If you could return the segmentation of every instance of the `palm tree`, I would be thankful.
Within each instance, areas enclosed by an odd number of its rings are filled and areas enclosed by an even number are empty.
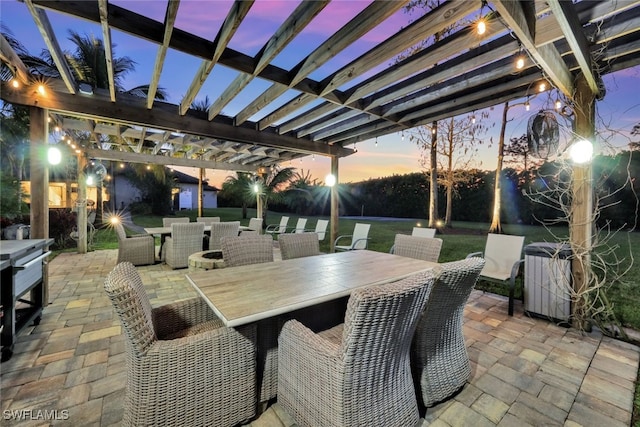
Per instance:
[[[65,51],[64,55],[76,80],[91,84],[94,88],[109,89],[108,72],[104,45],[102,40],[93,36],[81,35],[73,30],[68,30],[70,35],[68,39],[74,43],[76,49],[73,53]],[[136,62],[128,56],[118,57],[114,55],[112,60],[115,91],[128,93],[137,96],[144,97],[148,93],[149,85],[142,85],[126,90],[123,85],[123,81],[126,75],[135,70]],[[20,58],[33,72],[44,76],[60,78],[60,74],[49,51],[45,49],[40,56],[27,55]],[[155,97],[159,100],[167,99],[167,92],[162,88],[158,88]]]
[[[247,219],[247,206],[254,201],[256,195],[252,188],[254,181],[253,175],[251,173],[241,172],[236,172],[236,176],[228,176],[222,186],[222,191],[238,197],[242,208],[242,218]]]
[[[280,169],[274,166],[266,176],[259,178],[259,182],[257,182],[259,186],[259,195],[262,200],[263,206],[263,211],[262,215],[263,219],[263,227],[266,227],[267,223],[267,214],[269,201],[283,201],[287,194],[287,186],[294,175],[296,168],[290,167]]]

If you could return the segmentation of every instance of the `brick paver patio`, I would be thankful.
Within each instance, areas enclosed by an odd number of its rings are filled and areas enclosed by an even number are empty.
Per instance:
[[[530,318],[522,314],[522,306],[516,305],[516,315],[508,318],[505,298],[474,290],[465,310],[465,334],[473,370],[471,379],[461,392],[446,402],[428,409],[422,425],[445,426],[629,426],[631,422],[634,388],[638,370],[640,352],[637,346],[606,337],[596,331],[586,335],[553,324],[545,320]],[[81,255],[70,253],[58,255],[49,265],[50,304],[45,308],[40,325],[27,327],[19,336],[12,359],[1,364],[1,391],[2,425],[42,425],[105,426],[118,425],[122,417],[125,363],[123,338],[120,325],[103,290],[103,279],[115,265],[117,250],[104,250]],[[189,270],[172,270],[164,264],[138,267],[153,304],[158,305],[196,295],[184,276]],[[258,426],[290,426],[292,422],[276,403],[251,425]],[[20,421],[10,418],[17,411],[30,411],[30,416],[37,416],[39,411],[55,411],[60,420],[49,421],[37,420]]]

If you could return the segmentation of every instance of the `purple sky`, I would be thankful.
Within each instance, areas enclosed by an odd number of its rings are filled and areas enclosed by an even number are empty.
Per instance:
[[[407,138],[402,140],[400,133],[378,138],[377,147],[373,141],[358,143],[358,153],[340,160],[340,182],[346,182],[412,172],[421,170],[419,149]],[[619,147],[628,144],[630,130],[640,119],[640,66],[604,77],[607,90],[606,98],[597,104],[598,127],[607,142]],[[283,68],[290,69],[369,4],[369,1],[333,0],[299,36],[276,57],[274,64]],[[290,0],[257,0],[228,46],[249,55],[255,55],[264,44],[300,2]],[[210,40],[214,38],[232,3],[230,0],[182,0],[175,26]],[[314,79],[319,80],[374,46],[409,23],[410,17],[401,10],[310,75]],[[136,71],[126,77],[124,87],[129,88],[149,83],[153,69],[157,46],[118,31],[112,31],[116,56],[128,56],[137,62]],[[0,0],[0,17],[2,24],[21,40],[32,54],[39,54],[45,45],[25,5],[19,1]],[[186,91],[201,61],[170,49],[159,84],[169,91],[169,102],[178,104]],[[47,12],[62,49],[72,50],[73,46],[68,40],[68,29],[72,28],[79,33],[101,37],[101,30],[98,24],[78,20],[53,12]],[[550,102],[549,96],[540,96],[531,102],[531,110],[527,113],[522,106],[510,108],[506,139],[524,134],[529,116],[542,108],[549,108]],[[195,100],[201,100],[207,94],[210,102],[214,101],[238,73],[219,65],[215,68]],[[222,112],[228,115],[235,115],[271,84],[255,78]],[[110,2],[162,22],[166,8],[166,1],[132,1],[116,0]],[[329,159],[317,156],[283,165],[311,170],[314,177],[321,179],[329,172]],[[485,143],[479,149],[476,166],[487,170],[495,167],[496,146]],[[502,106],[496,106],[485,123],[492,127],[487,140],[491,137],[496,142]],[[296,95],[296,91],[289,91],[268,107],[272,111]],[[227,174],[223,172],[207,170],[207,176],[214,185],[218,185]],[[343,88],[352,86],[369,74],[347,84]],[[605,126],[619,132],[606,132]],[[315,101],[309,108],[322,101]]]

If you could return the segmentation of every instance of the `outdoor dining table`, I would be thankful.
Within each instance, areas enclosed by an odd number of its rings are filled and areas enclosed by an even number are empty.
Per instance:
[[[186,275],[188,280],[226,326],[235,327],[255,322],[258,326],[258,370],[260,402],[264,403],[277,395],[277,334],[283,315],[323,306],[321,310],[316,310],[312,316],[332,316],[331,310],[323,307],[333,301],[345,300],[355,288],[392,282],[422,271],[433,269],[437,263],[368,250],[356,250],[344,252],[328,254],[215,270],[191,272]]]

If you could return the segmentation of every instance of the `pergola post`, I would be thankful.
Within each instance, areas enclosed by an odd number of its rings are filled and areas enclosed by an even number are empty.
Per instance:
[[[77,210],[77,234],[78,242],[77,246],[79,254],[86,254],[88,250],[87,237],[87,190],[86,177],[84,173],[84,169],[87,164],[87,159],[85,155],[78,155],[78,170],[77,174],[78,178],[78,193],[75,205]]]
[[[204,168],[200,168],[199,170],[198,191],[198,216],[202,217],[203,215],[203,186],[204,172]]]
[[[338,231],[339,225],[338,221],[339,215],[339,206],[338,189],[339,177],[338,173],[339,167],[339,160],[338,156],[331,156],[331,173],[335,178],[335,184],[331,188],[331,193],[330,198],[331,202],[330,240],[330,251],[331,253],[335,252],[335,241],[338,235]]]
[[[49,237],[49,215],[48,202],[49,176],[47,155],[48,137],[48,114],[46,109],[35,107],[30,107],[30,180],[31,184],[30,205],[30,238],[42,239]]]
[[[585,294],[591,280],[591,258],[593,227],[593,186],[591,161],[584,164],[574,164],[572,172],[572,192],[573,196],[569,219],[570,231],[570,239],[574,257],[572,261],[573,283],[573,291],[578,296],[573,307],[573,326],[582,330],[590,328],[587,321],[588,315]],[[581,73],[577,78],[575,84],[575,137],[594,143],[595,96]]]

